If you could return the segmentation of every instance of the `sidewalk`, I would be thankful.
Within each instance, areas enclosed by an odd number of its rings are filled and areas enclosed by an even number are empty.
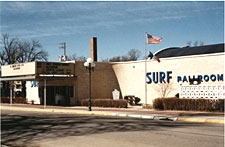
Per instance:
[[[66,113],[73,114],[97,115],[104,116],[106,116],[129,117],[147,119],[161,120],[182,121],[198,122],[217,123],[224,124],[224,113],[222,112],[208,112],[186,111],[159,111],[151,109],[143,109],[142,106],[130,106],[127,108],[108,108],[92,107],[92,111],[88,111],[87,107],[76,106],[72,107],[54,106],[48,106],[45,108],[41,105],[19,104],[12,104],[12,106],[9,104],[5,104],[1,103],[1,110],[10,110],[27,111],[48,112]]]

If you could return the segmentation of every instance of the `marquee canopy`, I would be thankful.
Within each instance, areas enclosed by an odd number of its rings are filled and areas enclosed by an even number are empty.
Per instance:
[[[48,79],[57,79],[74,78],[75,76],[75,64],[73,63],[69,63],[51,62],[30,62],[26,63],[14,64],[9,65],[5,65],[1,67],[2,69],[0,81],[22,81],[20,80],[27,81],[31,81],[35,80],[35,81],[39,80]]]

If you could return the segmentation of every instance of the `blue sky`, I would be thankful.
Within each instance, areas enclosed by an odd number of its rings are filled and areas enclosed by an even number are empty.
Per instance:
[[[1,33],[9,33],[11,36],[20,38],[22,40],[39,40],[43,47],[49,54],[49,61],[58,61],[58,56],[63,54],[63,50],[59,49],[60,42],[66,42],[67,46],[67,55],[75,53],[80,56],[90,57],[90,38],[94,36],[98,38],[98,60],[109,58],[116,56],[125,55],[129,50],[134,48],[140,50],[143,58],[145,46],[145,32],[157,37],[163,37],[161,44],[152,45],[148,45],[147,49],[153,52],[164,48],[173,47],[179,47],[186,46],[188,41],[202,41],[205,45],[210,44],[224,43],[224,2],[203,2],[199,1],[185,2],[156,2],[152,1],[138,2],[83,2],[71,1],[69,2],[0,2],[1,10]]]

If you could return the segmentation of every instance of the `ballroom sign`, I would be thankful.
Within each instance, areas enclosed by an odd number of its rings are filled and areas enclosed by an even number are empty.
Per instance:
[[[59,75],[73,75],[74,73],[74,63],[68,63],[52,62],[37,62],[37,74],[44,74]]]
[[[176,79],[178,83],[183,82],[189,82],[194,79],[195,80],[197,80],[201,82],[207,82],[212,81],[210,82],[220,81],[224,81],[224,75],[222,74],[206,74],[202,75],[188,75],[180,76],[180,75],[176,77]],[[150,72],[146,73],[147,81],[145,81],[149,84],[154,83],[170,83],[170,81],[173,77],[172,76],[172,71],[168,71],[164,72]]]

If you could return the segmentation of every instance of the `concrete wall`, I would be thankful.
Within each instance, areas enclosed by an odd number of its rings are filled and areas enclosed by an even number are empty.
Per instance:
[[[179,92],[179,84],[181,84],[177,82],[177,76],[191,76],[195,75],[195,76],[199,75],[224,74],[224,53],[219,53],[219,54],[188,56],[184,57],[168,58],[162,58],[160,63],[153,60],[147,61],[147,72],[163,72],[172,71],[172,78],[169,85],[172,89],[170,93],[166,97],[172,97]],[[136,62],[111,63],[114,71],[118,80],[123,97],[126,95],[134,95],[141,98],[141,103],[152,104],[152,100],[160,96],[160,91],[162,91],[160,87],[162,85],[154,83],[147,84],[147,99],[146,101],[145,94],[145,61],[134,61]],[[209,82],[202,82],[202,84],[216,84],[218,83],[223,84],[223,81],[213,81],[215,82],[209,80]],[[184,84],[190,84],[186,81],[181,83]]]
[[[39,92],[38,87],[37,81],[26,81],[26,96],[28,103],[32,103],[33,100],[34,102],[34,104],[40,104]]]

